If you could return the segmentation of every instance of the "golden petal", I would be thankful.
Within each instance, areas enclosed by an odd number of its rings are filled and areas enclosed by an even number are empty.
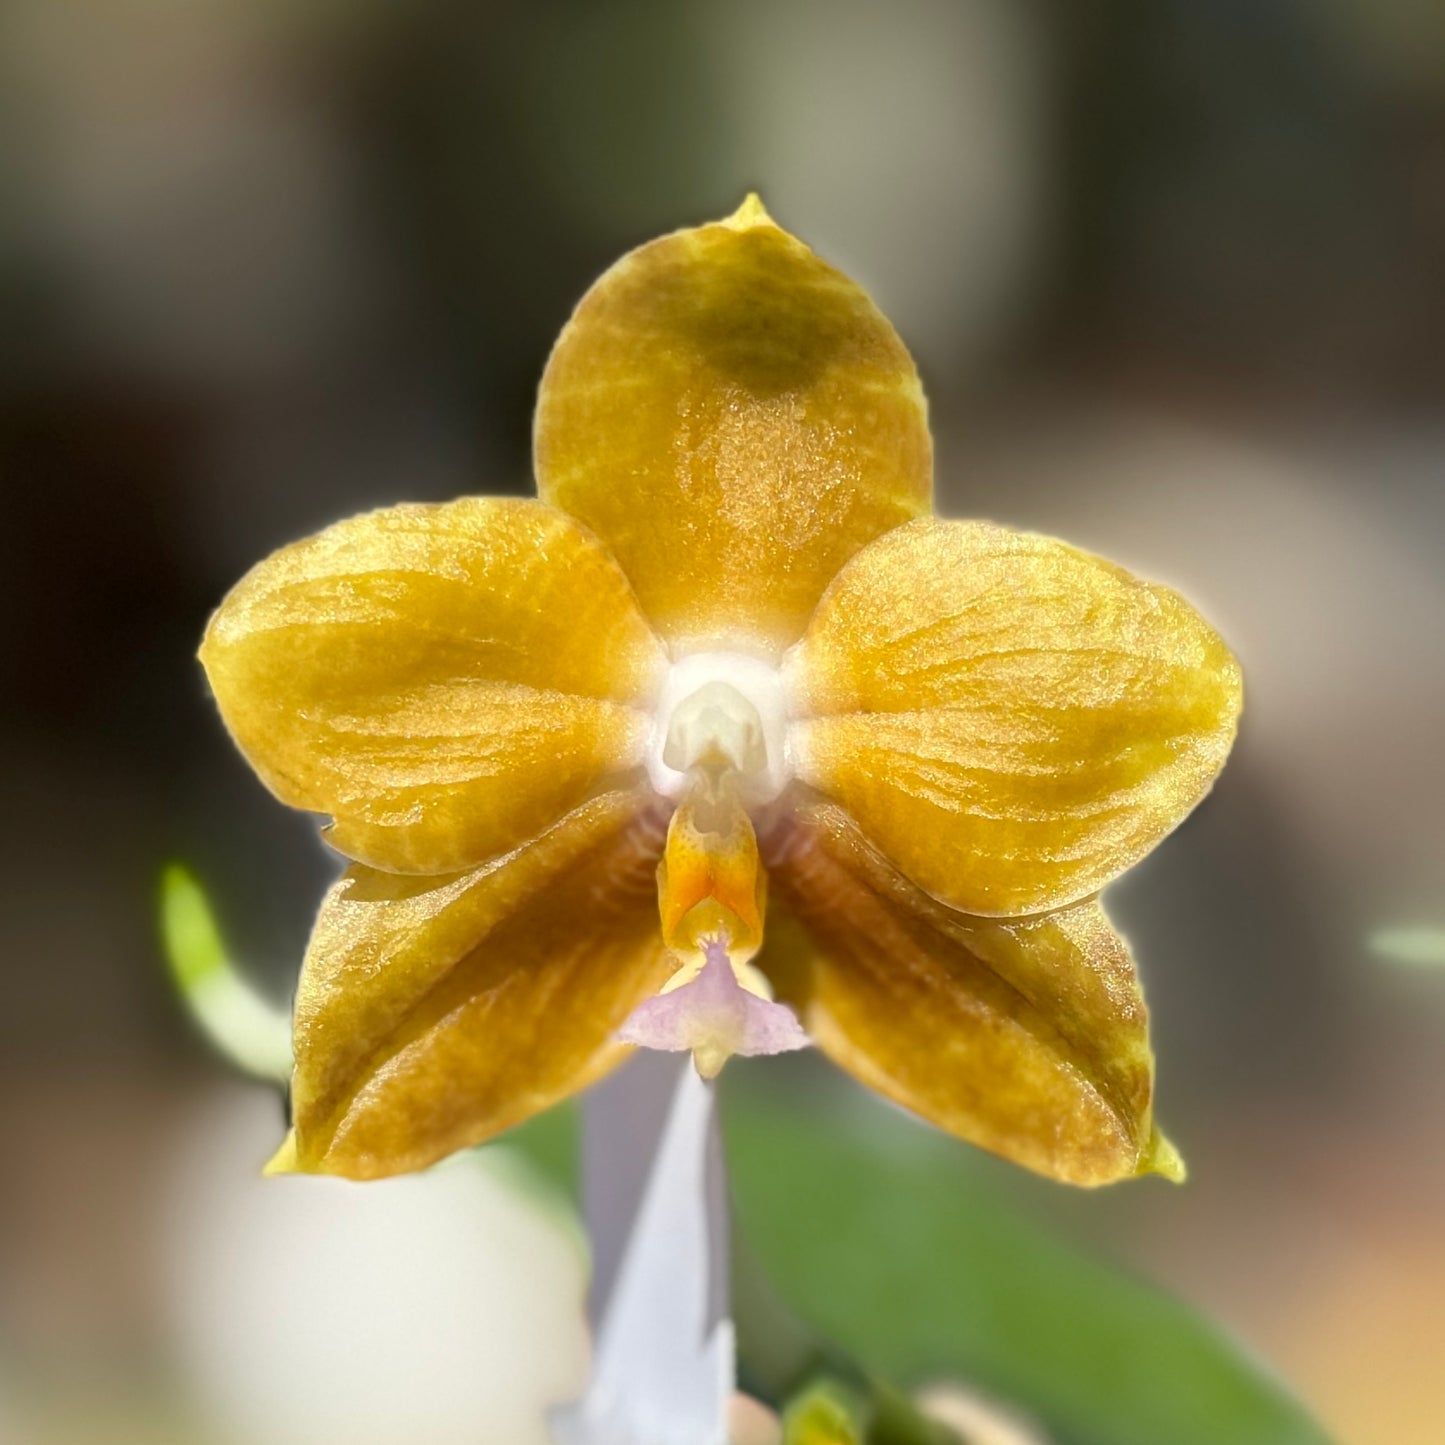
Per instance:
[[[588,291],[556,344],[544,378],[536,413],[535,450],[540,495],[581,519],[613,550],[655,626],[676,645],[783,647],[796,639],[827,583],[846,559],[878,534],[928,509],[931,487],[931,445],[922,390],[906,348],[865,293],[781,229],[752,197],[731,219],[660,238],[622,258]]]
[[[330,890],[307,950],[296,1003],[293,1168],[363,1179],[416,1170],[506,1129],[599,1077],[629,1052],[612,1037],[636,1005],[659,989],[671,970],[658,929],[654,873],[662,842],[662,827],[642,793],[616,792],[593,799],[521,850],[467,874],[440,878],[406,877],[355,866]]]
[[[335,817],[328,837],[343,853],[380,868],[424,874],[460,870],[515,847],[586,798],[603,780],[638,764],[649,724],[639,705],[655,690],[665,659],[620,570],[599,544],[569,517],[536,501],[470,497],[442,505],[396,507],[352,519],[274,554],[238,583],[211,621],[200,653],[227,727],[258,773],[283,802]]]
[[[869,845],[854,822],[834,804],[804,805],[765,839],[779,908],[769,922],[769,941],[758,961],[783,999],[797,1010],[813,1040],[830,1058],[861,1081],[952,1134],[1047,1176],[1079,1185],[1097,1185],[1142,1172],[1173,1172],[1151,1122],[1153,1065],[1143,996],[1129,952],[1094,899],[1048,915],[1012,920],[982,919],[948,910],[906,880]]]
[[[950,905],[976,914],[1015,915],[1055,908],[1089,895],[1150,851],[1206,794],[1232,745],[1241,703],[1241,670],[1224,642],[1180,596],[1052,539],[983,523],[918,520],[881,538],[854,558],[831,586],[791,661],[793,694],[812,720],[799,723],[794,736],[799,776],[848,807],[867,833],[913,881]]]

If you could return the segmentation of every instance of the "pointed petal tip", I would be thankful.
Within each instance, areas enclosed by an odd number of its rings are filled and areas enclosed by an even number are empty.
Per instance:
[[[764,226],[777,228],[777,224],[765,207],[756,190],[748,193],[739,207],[720,223],[738,232]]]
[[[298,1155],[295,1131],[291,1130],[287,1135],[283,1143],[262,1170],[262,1176],[267,1178],[303,1172]]]
[[[1162,1134],[1156,1126],[1146,1147],[1142,1154],[1136,1171],[1138,1175],[1156,1174],[1175,1184],[1182,1184],[1187,1180],[1188,1170],[1183,1157],[1174,1145]]]

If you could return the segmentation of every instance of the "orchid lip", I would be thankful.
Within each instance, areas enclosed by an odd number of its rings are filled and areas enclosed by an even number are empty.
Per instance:
[[[622,1042],[662,1051],[690,1051],[699,1073],[707,1079],[715,1077],[732,1055],[770,1055],[809,1047],[811,1040],[792,1009],[773,1001],[767,978],[750,965],[734,963],[724,938],[706,939],[699,967],[677,974],[674,984],[636,1007],[618,1034]]]
[[[788,735],[789,711],[783,676],[778,668],[745,653],[701,652],[682,657],[670,667],[658,698],[645,761],[650,780],[658,793],[673,800],[682,796],[696,767],[723,766],[735,775],[740,800],[752,807],[777,799],[793,775]]]

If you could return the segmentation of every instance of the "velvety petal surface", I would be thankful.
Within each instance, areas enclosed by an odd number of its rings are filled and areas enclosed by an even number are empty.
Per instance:
[[[945,908],[906,880],[871,847],[848,815],[832,804],[814,804],[771,833],[766,844],[777,908],[769,920],[769,944],[757,961],[823,1052],[862,1082],[960,1138],[1062,1182],[1093,1186],[1149,1170],[1179,1176],[1178,1156],[1151,1129],[1152,1064],[1144,1000],[1129,952],[1094,899],[1032,919],[1005,920],[970,917]]]
[[[640,706],[657,685],[664,658],[621,571],[598,542],[571,518],[534,500],[468,498],[445,504],[394,507],[345,521],[264,560],[232,590],[210,623],[200,654],[227,726],[263,780],[285,803],[334,816],[328,839],[345,854],[380,868],[428,874],[459,870],[516,847],[586,798],[606,778],[638,764],[649,724]]]
[[[793,730],[798,775],[849,808],[867,834],[914,882],[952,906],[977,914],[1015,915],[1052,909],[1089,895],[1151,850],[1205,795],[1231,747],[1241,703],[1241,671],[1225,643],[1179,595],[1055,540],[988,524],[925,519],[883,536],[853,559],[829,589],[790,663],[795,705],[810,716]]]
[[[593,799],[523,849],[472,872],[445,878],[408,877],[355,866],[328,893],[305,956],[295,1010],[294,1138],[285,1166],[364,1179],[415,1170],[494,1135],[591,1082],[628,1052],[612,1036],[638,1004],[661,988],[671,971],[658,928],[654,874],[664,835],[642,794],[615,792]]]
[[[613,550],[657,629],[675,643],[782,647],[796,639],[823,590],[845,560],[878,534],[928,509],[931,487],[931,446],[924,399],[910,356],[889,323],[862,290],[773,223],[754,198],[729,220],[670,235],[635,250],[607,271],[583,299],[556,344],[543,381],[536,414],[535,451],[540,496],[580,518]]]

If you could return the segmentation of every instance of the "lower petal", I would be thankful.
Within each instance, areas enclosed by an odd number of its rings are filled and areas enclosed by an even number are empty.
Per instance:
[[[661,826],[638,793],[611,793],[593,800],[521,849],[474,872],[439,878],[405,877],[353,866],[327,896],[303,965],[296,1011],[295,1131],[293,1168],[366,1179],[415,1170],[494,1135],[598,1078],[627,1053],[613,1035],[635,1006],[662,986],[671,968],[658,929],[654,873],[662,842]]]
[[[1015,920],[980,919],[949,911],[909,883],[871,849],[843,810],[824,804],[804,810],[765,839],[775,893],[784,906],[770,920],[770,943],[758,960],[782,999],[796,1008],[818,1047],[861,1081],[941,1128],[1023,1166],[1065,1182],[1094,1186],[1145,1171],[1175,1173],[1167,1146],[1152,1130],[1152,1064],[1143,996],[1127,949],[1093,900],[1050,914]]]

